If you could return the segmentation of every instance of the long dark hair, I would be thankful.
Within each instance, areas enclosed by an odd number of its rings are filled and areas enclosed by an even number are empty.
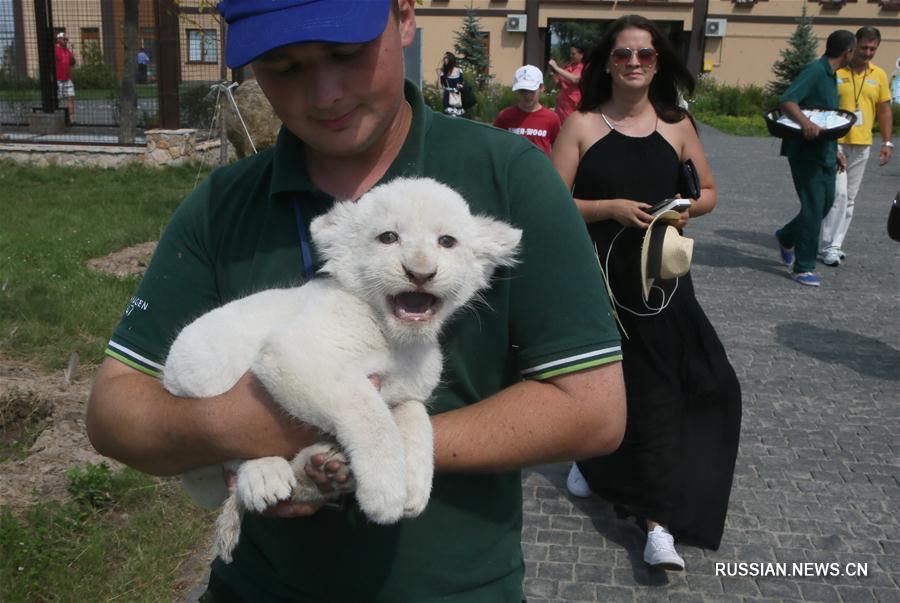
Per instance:
[[[644,30],[651,34],[653,46],[657,53],[657,71],[652,80],[649,91],[649,99],[659,117],[670,124],[680,121],[686,116],[693,120],[688,112],[678,106],[679,92],[688,95],[695,89],[695,79],[677,56],[669,41],[651,21],[639,15],[628,15],[620,18],[612,24],[587,58],[580,85],[582,96],[578,106],[578,111],[585,112],[597,109],[612,96],[612,76],[607,71],[607,64],[618,34],[627,28],[635,28]]]
[[[457,60],[454,54],[450,52],[445,52],[444,57],[448,59],[446,63],[442,65],[441,69],[443,74],[446,76],[449,76],[457,65]]]

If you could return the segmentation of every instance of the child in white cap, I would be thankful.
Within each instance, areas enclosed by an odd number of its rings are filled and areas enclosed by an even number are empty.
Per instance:
[[[543,90],[543,75],[540,69],[532,65],[526,65],[516,70],[512,89],[518,96],[518,103],[501,111],[492,125],[523,136],[531,141],[549,156],[552,145],[560,131],[560,121],[556,113],[540,105],[540,95]]]

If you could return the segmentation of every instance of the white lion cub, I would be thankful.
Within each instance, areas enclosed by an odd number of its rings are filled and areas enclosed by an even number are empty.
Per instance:
[[[306,448],[290,461],[274,457],[228,463],[236,472],[236,484],[229,496],[219,466],[199,469],[184,475],[186,488],[198,503],[215,507],[228,497],[217,523],[216,552],[227,563],[238,538],[244,509],[260,511],[281,500],[321,500],[323,496],[303,471],[310,456],[320,453],[346,454],[355,479],[356,497],[363,512],[374,522],[386,524],[421,513],[429,500],[433,470],[433,437],[425,404],[441,378],[442,358],[437,338],[442,324],[487,285],[496,266],[513,266],[522,231],[488,217],[472,216],[464,199],[452,189],[430,178],[398,179],[373,189],[355,202],[341,202],[311,223],[311,236],[325,263],[319,277],[301,287],[263,291],[225,305],[200,317],[178,334],[165,363],[163,384],[172,394],[188,397],[209,397],[228,391],[249,369],[278,403],[295,418],[316,426],[336,439],[341,451],[330,441]],[[369,374],[381,377],[380,392],[368,379]]]

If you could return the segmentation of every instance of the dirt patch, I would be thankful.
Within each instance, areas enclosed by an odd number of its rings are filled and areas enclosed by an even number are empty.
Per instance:
[[[88,260],[86,264],[89,268],[121,278],[131,276],[143,274],[147,267],[157,244],[154,240],[113,252],[105,256]]]
[[[51,412],[49,403],[37,397],[33,391],[14,389],[6,392],[0,400],[0,462],[12,458],[26,456],[27,451],[40,433],[44,430]]]
[[[115,467],[119,465],[95,453],[88,440],[85,425],[85,410],[94,371],[79,371],[67,386],[63,371],[46,373],[27,365],[0,358],[0,406],[3,440],[0,446],[7,449],[6,460],[0,462],[0,504],[19,509],[39,500],[64,500],[68,495],[65,471],[74,465],[83,465],[88,462],[96,464],[105,460]]]

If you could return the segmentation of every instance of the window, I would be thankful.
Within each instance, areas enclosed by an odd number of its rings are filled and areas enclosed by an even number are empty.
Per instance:
[[[214,29],[187,29],[188,43],[188,62],[203,63],[218,63],[218,31]]]
[[[81,36],[82,56],[90,56],[100,52],[100,33],[98,27],[87,27],[85,28],[81,28]]]

